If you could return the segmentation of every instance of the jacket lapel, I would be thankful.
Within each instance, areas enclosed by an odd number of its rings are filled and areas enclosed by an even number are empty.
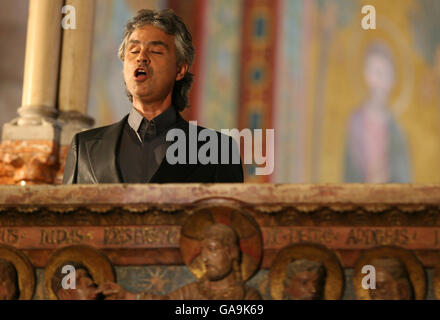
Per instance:
[[[149,183],[156,183],[179,182],[185,182],[194,170],[198,168],[202,164],[188,164],[188,149],[189,127],[190,124],[184,119],[181,116],[177,111],[177,119],[176,128],[182,129],[185,133],[187,146],[186,150],[187,152],[187,164],[177,164],[173,165],[167,162],[166,155],[160,165],[158,169],[151,179]],[[198,142],[197,151],[200,147],[201,142]]]
[[[90,166],[91,164],[92,171],[97,183],[122,183],[116,164],[116,153],[119,140],[124,125],[127,120],[128,116],[127,114],[122,120],[105,128],[99,136],[86,142],[86,146],[88,151]]]

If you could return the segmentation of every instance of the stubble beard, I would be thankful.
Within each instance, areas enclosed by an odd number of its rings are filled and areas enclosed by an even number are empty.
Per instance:
[[[154,74],[153,68],[149,65],[141,64],[143,65],[139,65],[135,68],[144,67],[147,71],[147,79],[143,82],[141,83],[143,84],[151,79]],[[129,89],[127,85],[127,82],[124,78],[124,86],[125,92],[130,101],[133,102],[133,98],[134,96],[132,92]],[[137,84],[136,81],[135,83]],[[132,74],[131,75],[132,77]]]

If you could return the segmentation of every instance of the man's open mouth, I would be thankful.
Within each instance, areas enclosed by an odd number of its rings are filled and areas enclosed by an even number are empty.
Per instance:
[[[143,81],[147,79],[147,72],[145,68],[137,68],[134,73],[134,77],[136,81]]]

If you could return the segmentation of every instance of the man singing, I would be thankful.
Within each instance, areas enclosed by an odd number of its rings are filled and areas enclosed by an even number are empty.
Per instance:
[[[200,149],[206,150],[205,142],[191,141],[191,132],[199,132],[206,129],[194,126],[183,119],[180,114],[188,105],[188,93],[194,77],[189,71],[194,58],[194,49],[191,36],[182,20],[171,10],[156,11],[148,10],[140,10],[135,17],[128,22],[118,54],[123,64],[123,72],[127,94],[132,104],[131,112],[120,121],[114,124],[81,132],[75,135],[67,156],[63,180],[63,184],[118,183],[161,183],[184,182],[188,183],[231,182],[243,182],[243,172],[241,162],[233,159],[233,154],[238,152],[238,148],[233,139],[216,132],[217,147],[209,151],[209,162],[198,157]],[[187,145],[175,150],[182,153],[178,155],[180,162],[170,161],[166,151],[175,141],[168,141],[167,134],[171,130],[179,130],[185,133]],[[207,141],[211,142],[212,135],[208,135]],[[229,141],[225,145],[220,141]],[[190,147],[192,142],[195,149]]]

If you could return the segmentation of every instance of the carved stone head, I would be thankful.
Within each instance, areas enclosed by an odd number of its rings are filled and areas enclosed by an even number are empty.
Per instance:
[[[376,300],[404,300],[413,299],[413,289],[405,267],[397,258],[380,258],[372,261],[371,264],[375,267],[376,273],[376,289],[370,289],[369,291],[371,299]]]
[[[306,259],[298,259],[287,264],[286,271],[286,275],[284,281],[283,280],[284,289],[283,293],[284,299],[291,300],[314,300],[323,299],[326,273],[323,264],[318,262]]]
[[[97,299],[97,294],[96,292],[97,286],[92,277],[87,267],[80,263],[70,261],[66,261],[59,266],[55,272],[52,279],[51,283],[53,292],[55,293],[58,299],[63,300],[93,300]],[[75,289],[63,289],[62,282],[64,277],[69,275],[66,273],[62,273],[62,268],[67,265],[72,265],[75,269]]]
[[[234,230],[228,226],[223,224],[213,224],[206,227],[202,232],[201,251],[201,257],[206,269],[206,276],[209,281],[217,281],[225,278],[234,271],[239,272],[240,249],[238,242],[238,237]]]
[[[19,295],[18,280],[17,272],[13,264],[7,260],[0,258],[0,300],[13,300],[17,299]]]

